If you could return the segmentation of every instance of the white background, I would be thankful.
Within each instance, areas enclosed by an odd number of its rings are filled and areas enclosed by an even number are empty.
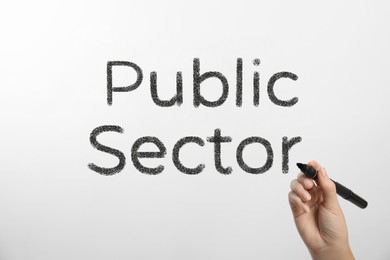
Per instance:
[[[349,230],[351,246],[357,259],[390,259],[388,241],[390,212],[388,186],[390,179],[389,164],[389,123],[390,9],[387,1],[327,1],[321,4],[310,1],[187,1],[15,1],[0,4],[0,114],[1,118],[0,227],[0,259],[250,259],[309,259],[309,255],[295,228],[287,199],[289,184],[298,172],[294,163],[316,160],[325,166],[330,176],[370,201],[368,208],[363,210],[341,199]],[[200,72],[219,71],[227,77],[230,86],[228,100],[219,108],[193,107],[192,60],[200,57]],[[215,171],[212,144],[207,141],[204,147],[189,144],[182,149],[181,157],[184,164],[191,168],[202,162],[207,166],[200,175],[190,176],[179,172],[172,163],[171,150],[178,139],[189,135],[198,136],[205,141],[219,127],[223,135],[232,137],[233,141],[222,145],[222,164],[233,168],[232,175],[225,176]],[[263,175],[252,175],[241,170],[235,159],[236,148],[241,141],[249,136],[261,136],[271,143],[274,153],[273,167]],[[106,63],[113,60],[132,61],[141,67],[145,77],[139,88],[129,93],[114,93],[112,107],[106,104]],[[141,161],[148,166],[165,165],[163,173],[153,177],[138,172],[131,162],[131,146],[137,138],[149,135],[158,137],[167,148],[166,158]],[[89,134],[96,127],[108,124],[124,127],[124,134],[110,133],[100,135],[101,142],[124,152],[127,158],[125,170],[113,176],[102,176],[88,169],[89,162],[110,168],[117,164],[116,157],[94,150],[89,142]],[[183,71],[184,103],[179,107],[163,108],[155,105],[150,96],[149,73],[157,71],[159,96],[168,100],[174,93],[176,71]],[[279,71],[289,71],[298,75],[298,81],[280,80],[274,88],[280,99],[299,98],[297,105],[288,108],[276,106],[268,99],[266,87],[269,78]],[[282,136],[301,136],[303,141],[291,149],[289,174],[282,174]],[[235,65],[240,56],[244,62],[243,85],[244,96],[242,108],[235,107]],[[265,149],[253,144],[244,151],[244,158],[249,165],[259,168],[265,161]],[[221,92],[220,82],[211,79],[202,83],[202,94],[211,100],[217,100]],[[252,106],[252,76],[254,71],[260,71],[260,106]],[[133,83],[136,75],[130,70],[117,71],[113,82],[118,86]],[[251,63],[256,57],[262,61],[257,68]]]

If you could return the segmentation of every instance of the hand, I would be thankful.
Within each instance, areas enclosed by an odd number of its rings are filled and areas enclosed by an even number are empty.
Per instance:
[[[312,256],[314,260],[327,259],[344,260],[351,259],[355,259],[349,245],[347,227],[343,213],[338,201],[335,184],[330,180],[325,169],[318,163],[314,161],[307,164],[318,170],[317,187],[313,180],[306,177],[303,173],[299,173],[297,178],[291,182],[291,190],[289,193],[289,201],[297,229],[300,235]]]

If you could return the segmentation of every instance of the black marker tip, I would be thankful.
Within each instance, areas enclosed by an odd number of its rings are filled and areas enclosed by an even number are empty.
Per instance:
[[[303,173],[308,177],[313,179],[316,180],[317,180],[317,173],[319,172],[312,167],[306,164],[298,163],[296,164],[301,171]]]
[[[296,164],[298,168],[302,171],[304,168],[304,164],[300,163],[298,163]]]

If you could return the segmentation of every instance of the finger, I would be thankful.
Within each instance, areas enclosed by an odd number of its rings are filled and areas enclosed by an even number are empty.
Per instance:
[[[301,199],[294,191],[290,191],[288,195],[289,203],[292,210],[294,216],[296,217],[304,213],[309,213],[310,211],[310,209],[308,205],[304,202]]]
[[[302,201],[306,202],[310,200],[311,199],[311,195],[309,193],[300,182],[296,179],[294,179],[290,184],[291,190],[295,193],[300,197]]]
[[[313,161],[308,164],[310,165],[316,169],[317,169],[318,173],[318,183],[321,189],[323,197],[323,201],[324,205],[325,206],[329,208],[338,208],[339,206],[336,190],[335,184],[334,183],[328,176],[326,169],[319,164],[318,162],[314,161]]]
[[[301,173],[299,174],[298,175],[297,180],[301,183],[306,190],[310,190],[311,189],[315,186],[313,180],[307,177],[302,173]]]

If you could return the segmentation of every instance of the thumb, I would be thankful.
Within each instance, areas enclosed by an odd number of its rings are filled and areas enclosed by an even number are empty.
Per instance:
[[[329,178],[326,169],[316,162],[312,162],[308,164],[310,165],[316,169],[317,169],[318,173],[317,177],[317,181],[322,193],[323,198],[323,202],[322,202],[325,208],[332,209],[337,209],[341,206],[339,206],[335,183]]]

